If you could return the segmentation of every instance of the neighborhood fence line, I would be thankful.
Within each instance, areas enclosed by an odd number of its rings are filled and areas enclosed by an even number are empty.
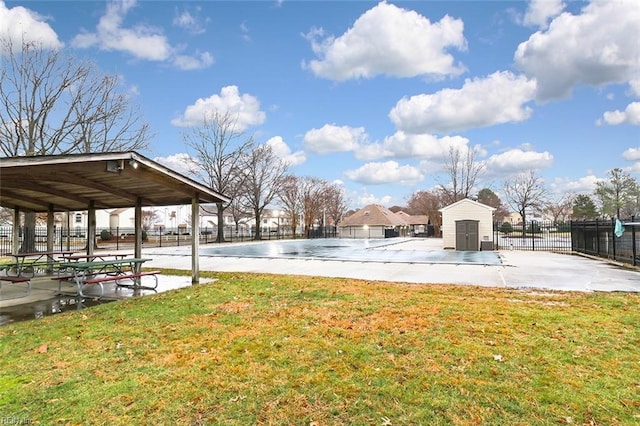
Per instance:
[[[569,252],[572,250],[571,241],[571,234],[570,223],[566,222],[546,221],[534,221],[528,222],[524,227],[521,223],[510,221],[506,221],[498,223],[494,223],[494,248],[501,250],[520,250],[543,251]]]
[[[190,228],[166,228],[162,230],[143,230],[143,247],[185,246],[191,244],[193,236]],[[135,229],[131,227],[118,227],[114,228],[97,228],[94,242],[97,248],[107,248],[117,250],[133,249],[135,242]],[[57,228],[53,231],[54,250],[65,250],[82,251],[86,249],[87,239],[87,228],[76,227],[71,229]],[[255,231],[248,231],[244,230],[236,231],[234,226],[224,226],[224,232],[225,242],[239,242],[252,240],[255,236]],[[12,226],[0,227],[0,256],[12,252]],[[33,250],[38,251],[45,251],[47,247],[47,229],[43,226],[37,226],[34,231],[33,241],[34,239]],[[201,244],[216,243],[218,229],[215,227],[200,228],[199,237]],[[294,237],[285,228],[277,230],[262,230],[262,240],[271,240],[289,238]],[[22,245],[24,238],[22,227],[19,231],[19,245]]]
[[[630,219],[620,220],[618,234],[616,236],[616,219],[603,219],[579,221],[571,221],[572,250],[577,252],[639,266],[640,262],[640,218],[630,217]]]

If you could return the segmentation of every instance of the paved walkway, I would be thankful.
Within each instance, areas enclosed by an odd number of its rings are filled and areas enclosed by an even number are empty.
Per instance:
[[[640,271],[620,267],[603,261],[590,259],[575,255],[522,251],[500,251],[502,265],[482,265],[427,263],[395,263],[308,259],[254,258],[211,256],[201,256],[199,262],[201,271],[247,272],[351,278],[395,282],[461,284],[493,287],[530,288],[572,291],[611,291],[640,292]],[[144,256],[154,258],[148,266],[160,268],[190,269],[191,260],[189,255],[177,255],[170,249],[148,249]],[[408,250],[413,252],[441,250],[441,239],[415,239],[375,249],[378,250]],[[270,244],[268,241],[252,244]]]

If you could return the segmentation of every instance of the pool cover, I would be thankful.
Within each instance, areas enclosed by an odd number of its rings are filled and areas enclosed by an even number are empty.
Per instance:
[[[240,244],[211,246],[200,249],[200,256],[238,257],[245,258],[262,258],[336,260],[366,262],[411,263],[475,264],[486,265],[501,265],[502,261],[498,253],[493,251],[418,250],[401,249],[401,244],[409,239],[372,239],[366,240],[344,239],[325,239],[273,241]]]

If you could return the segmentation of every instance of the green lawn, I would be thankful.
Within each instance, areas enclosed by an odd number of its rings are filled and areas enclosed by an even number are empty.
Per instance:
[[[423,425],[639,424],[640,416],[640,294],[539,292],[458,286],[411,285],[340,279],[243,274],[204,274],[219,279],[213,283],[142,298],[126,300],[28,322],[0,327],[0,418],[37,424],[113,424],[338,425]]]

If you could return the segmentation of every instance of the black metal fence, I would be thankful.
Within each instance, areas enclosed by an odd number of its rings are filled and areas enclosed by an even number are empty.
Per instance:
[[[624,232],[619,236],[615,235],[616,219],[603,219],[583,221],[556,222],[552,221],[530,221],[523,227],[522,223],[506,222],[494,224],[494,248],[502,250],[531,250],[563,252],[576,252],[640,266],[640,218],[632,218],[620,221],[623,226]]]
[[[630,263],[634,266],[640,265],[640,218],[631,217],[629,220],[620,220],[622,235],[616,236],[616,219],[581,221],[571,221],[572,251],[626,263]]]
[[[143,231],[143,247],[185,246],[191,244],[193,236],[190,228],[166,228],[162,230],[155,230]],[[94,240],[96,246],[100,249],[125,250],[134,248],[135,228],[119,228],[97,228]],[[65,250],[82,251],[86,249],[87,241],[87,229],[77,227],[70,229],[55,228],[54,233],[54,250]],[[250,241],[255,238],[255,230],[236,230],[234,226],[224,227],[225,242],[235,242]],[[0,227],[0,255],[12,253],[12,227]],[[34,251],[43,251],[47,250],[47,227],[36,227],[34,235]],[[286,230],[264,229],[261,234],[261,240],[271,240],[293,238],[292,234]],[[201,244],[216,243],[218,229],[215,227],[200,228],[199,236]],[[23,241],[23,229],[20,229],[18,245],[22,245]]]
[[[514,222],[507,221],[500,223],[494,223],[494,248],[502,250],[519,250],[569,252],[572,250],[571,237],[570,222],[541,221],[532,221],[523,226],[523,224]]]

